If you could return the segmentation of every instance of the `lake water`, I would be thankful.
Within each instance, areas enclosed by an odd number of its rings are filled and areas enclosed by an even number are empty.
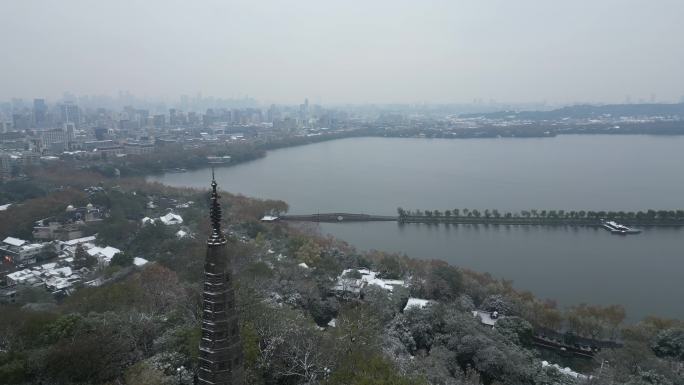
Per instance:
[[[409,209],[492,209],[517,211],[525,209],[604,210],[684,209],[684,137],[570,135],[551,138],[448,140],[438,139],[353,138],[272,151],[265,158],[216,171],[220,188],[254,197],[286,200],[290,205],[290,213],[347,212],[394,214],[399,206]],[[439,258],[454,264],[513,280],[516,287],[528,290],[543,298],[553,298],[564,306],[579,303],[624,304],[632,321],[651,314],[684,318],[684,228],[649,228],[639,235],[615,236],[602,229],[530,226],[406,225],[379,222],[368,223],[321,224],[320,229],[363,249],[375,249],[405,253],[416,258]],[[207,188],[210,176],[207,169],[150,178],[170,185]]]

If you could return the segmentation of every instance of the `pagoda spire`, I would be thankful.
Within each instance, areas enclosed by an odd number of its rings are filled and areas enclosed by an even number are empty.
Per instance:
[[[202,307],[201,338],[199,346],[198,385],[243,385],[243,361],[235,296],[233,285],[232,260],[228,252],[228,243],[221,229],[221,221],[222,215],[214,172],[212,168],[212,174],[210,206],[211,233],[207,241],[207,251],[204,266],[204,282],[202,299],[203,303]]]
[[[211,184],[212,190],[211,196],[210,215],[212,229],[211,234],[208,240],[208,244],[222,244],[227,242],[221,230],[222,211],[219,200],[220,198],[217,191],[217,183],[215,179],[215,174],[213,166],[212,168],[212,180]]]

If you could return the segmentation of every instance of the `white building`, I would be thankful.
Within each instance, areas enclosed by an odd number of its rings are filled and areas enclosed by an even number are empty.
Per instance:
[[[4,256],[8,256],[16,263],[35,263],[36,257],[38,255],[45,251],[47,247],[51,243],[30,243],[24,240],[12,237],[8,237],[4,239],[0,245],[0,252]]]
[[[479,310],[472,311],[473,316],[478,318],[482,324],[487,326],[494,327],[500,317],[497,311],[491,312],[487,312]]]
[[[40,266],[36,266],[29,269],[24,269],[7,275],[7,282],[8,286],[22,285],[39,287],[43,286],[48,290],[54,293],[60,291],[66,290],[70,288],[76,283],[81,281],[81,275],[73,271],[69,266],[58,267],[57,263],[48,263]]]
[[[178,225],[183,223],[183,218],[179,215],[171,213],[168,213],[158,219],[165,225]]]
[[[368,285],[375,285],[391,292],[398,286],[406,286],[405,281],[401,280],[382,279],[377,277],[378,273],[367,269],[347,269],[342,272],[332,290],[339,292],[347,292],[356,294],[360,293],[362,289]],[[350,274],[360,275],[360,278],[352,278]]]
[[[159,222],[165,225],[179,225],[183,223],[183,218],[179,215],[171,213],[167,213],[166,215],[156,218],[144,217],[141,221],[142,225],[153,224]]]
[[[121,252],[122,251],[118,249],[110,246],[102,247],[94,246],[87,249],[86,251],[88,254],[97,258],[99,263],[103,265],[107,265],[112,261],[113,256]]]
[[[412,308],[416,308],[421,309],[427,307],[430,303],[430,301],[426,299],[414,298],[409,298],[404,308],[403,307],[403,311],[405,311]]]

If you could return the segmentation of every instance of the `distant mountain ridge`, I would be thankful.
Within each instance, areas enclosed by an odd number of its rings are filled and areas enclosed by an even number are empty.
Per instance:
[[[462,118],[472,118],[505,119],[528,120],[557,120],[565,118],[579,119],[596,118],[608,115],[615,117],[624,116],[636,117],[637,116],[657,116],[684,117],[684,103],[679,103],[675,104],[624,104],[602,105],[576,105],[548,111],[503,111],[488,113],[480,113],[464,114],[458,115]]]

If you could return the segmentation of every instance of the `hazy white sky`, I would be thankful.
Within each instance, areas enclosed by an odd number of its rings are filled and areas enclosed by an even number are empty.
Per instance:
[[[14,96],[55,98],[67,90],[77,94],[114,94],[125,89],[139,96],[176,98],[181,94],[201,93],[221,97],[250,96],[263,101],[298,102],[305,97],[324,103],[403,102],[468,102],[475,98],[510,102],[547,101],[558,103],[581,101],[622,102],[628,94],[634,101],[655,94],[658,100],[678,100],[684,93],[684,1],[680,0],[327,0],[276,1],[70,0],[1,0],[0,5],[0,100]]]

